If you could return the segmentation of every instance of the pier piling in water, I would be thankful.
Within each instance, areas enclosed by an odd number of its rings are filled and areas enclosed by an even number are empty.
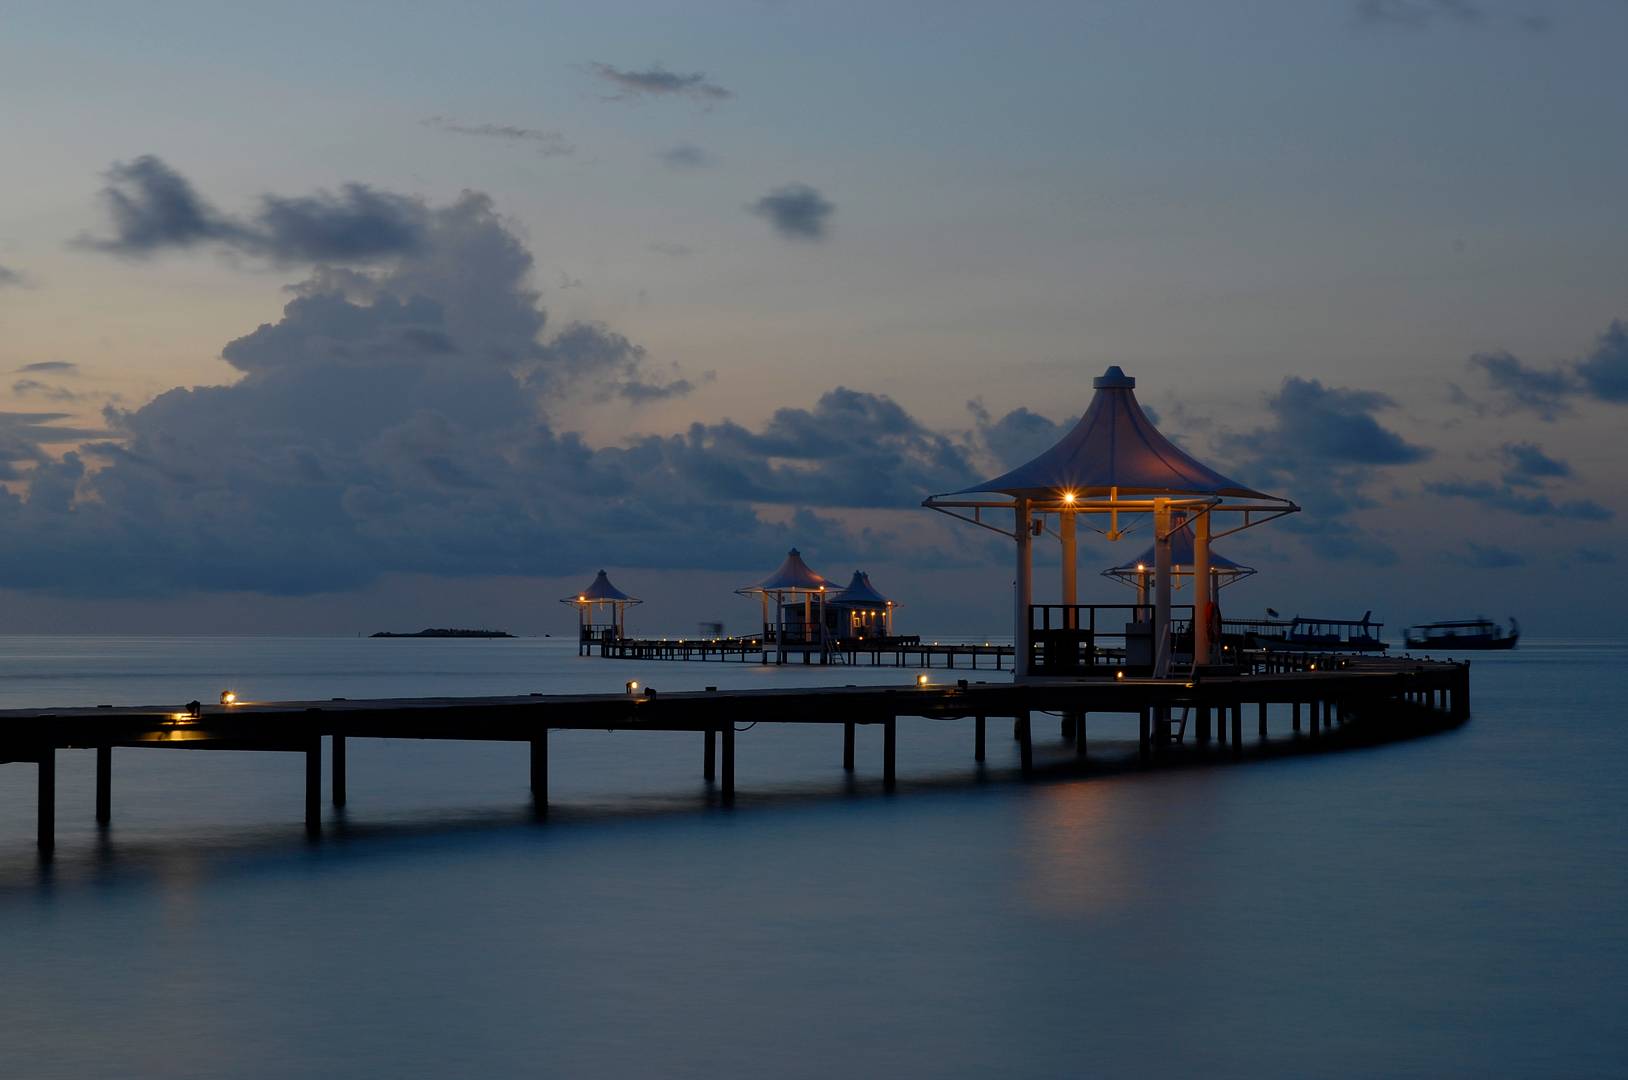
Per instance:
[[[111,762],[112,746],[102,745],[96,748],[96,822],[100,825],[107,825],[111,818]]]
[[[334,735],[331,739],[331,794],[332,802],[335,807],[344,807],[347,798],[346,779],[347,768],[346,759],[346,741],[344,735]]]

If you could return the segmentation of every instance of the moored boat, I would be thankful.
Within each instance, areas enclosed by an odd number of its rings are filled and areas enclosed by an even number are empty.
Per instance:
[[[1424,651],[1439,650],[1507,650],[1515,647],[1520,635],[1520,629],[1516,620],[1510,616],[1508,631],[1484,616],[1471,620],[1442,621],[1413,625],[1403,631],[1407,649]]]

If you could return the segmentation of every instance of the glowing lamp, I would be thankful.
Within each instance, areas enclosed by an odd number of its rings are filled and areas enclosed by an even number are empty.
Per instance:
[[[916,680],[916,685],[919,687],[925,687],[929,685],[929,678],[927,674],[923,673],[917,675]]]
[[[1117,671],[1115,676],[1117,680],[1123,680],[1125,677],[1125,672],[1122,670]]]
[[[637,680],[628,680],[625,684],[625,690],[630,695],[635,695],[639,688],[639,684]]]
[[[1062,500],[1066,504],[1073,504],[1076,500],[1076,495],[1073,491],[1063,492]]]
[[[219,700],[221,705],[227,706],[231,706],[238,703],[238,696],[235,691],[228,689],[221,692]]]

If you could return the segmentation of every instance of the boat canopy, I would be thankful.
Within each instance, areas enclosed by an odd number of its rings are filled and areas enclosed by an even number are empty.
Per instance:
[[[1193,572],[1193,550],[1195,538],[1190,525],[1185,525],[1171,534],[1171,551],[1172,573],[1175,577],[1191,576]],[[1134,584],[1139,573],[1151,573],[1155,564],[1155,548],[1151,545],[1136,558],[1101,571],[1102,576]],[[1229,579],[1227,583],[1256,573],[1256,569],[1237,563],[1211,548],[1210,555],[1212,574]]]
[[[828,597],[827,602],[833,606],[854,607],[874,606],[879,607],[897,605],[874,588],[866,572],[855,571],[852,579],[846,588],[835,594]]]
[[[951,494],[1000,493],[1019,498],[1053,500],[1067,496],[1086,498],[1138,495],[1147,496],[1222,496],[1283,501],[1248,487],[1204,465],[1173,444],[1153,426],[1134,396],[1135,379],[1125,375],[1118,366],[1110,366],[1102,376],[1093,380],[1094,395],[1083,417],[1058,443],[1030,461],[1006,473]]]
[[[624,593],[611,583],[605,570],[600,569],[591,584],[573,596],[562,598],[561,602],[573,604],[591,602],[633,604],[638,604],[643,602]]]
[[[736,589],[737,594],[750,595],[776,593],[820,593],[833,587],[831,582],[807,566],[796,548],[792,548],[778,569],[762,581]]]

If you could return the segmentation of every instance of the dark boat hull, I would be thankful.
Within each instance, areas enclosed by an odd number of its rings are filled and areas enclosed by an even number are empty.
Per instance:
[[[1423,639],[1405,638],[1405,648],[1414,651],[1442,651],[1446,652],[1508,650],[1513,649],[1519,640],[1519,634],[1496,637],[1467,635],[1450,639]]]

